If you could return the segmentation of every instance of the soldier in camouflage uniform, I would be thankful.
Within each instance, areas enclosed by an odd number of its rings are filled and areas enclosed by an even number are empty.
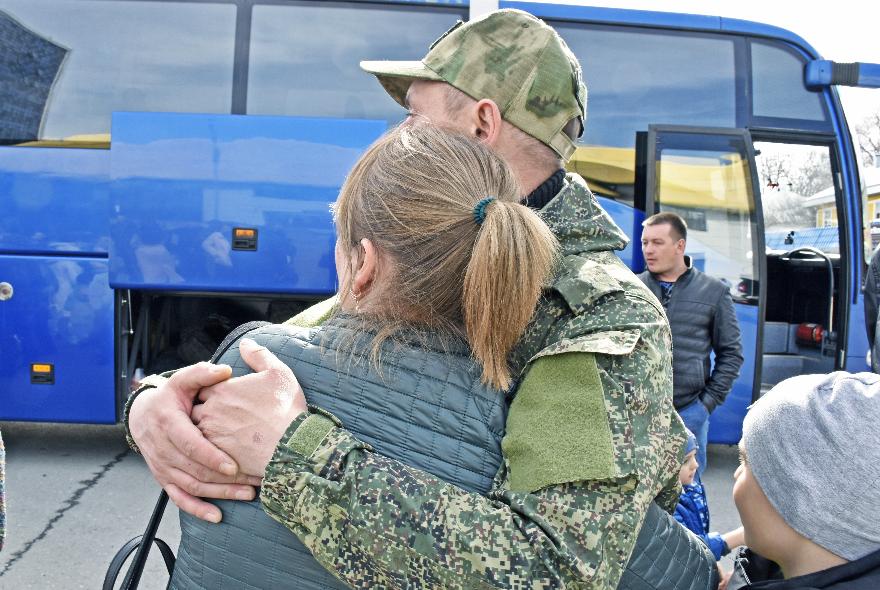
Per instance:
[[[671,338],[662,307],[613,251],[624,248],[628,240],[594,198],[581,177],[558,170],[531,193],[525,202],[536,207],[560,241],[563,256],[557,273],[510,363],[521,379],[511,403],[503,446],[505,461],[488,496],[472,495],[408,466],[379,456],[349,433],[335,418],[317,408],[296,418],[281,439],[263,479],[261,496],[266,512],[296,533],[323,565],[356,588],[616,588],[649,504],[656,500],[670,512],[676,504],[684,431],[672,405]],[[426,81],[450,85],[476,100],[490,99],[504,120],[551,148],[562,162],[575,152],[570,122],[585,119],[586,92],[578,62],[555,31],[524,12],[504,10],[453,28],[434,44],[422,62],[366,62],[361,66],[375,74],[391,96],[405,106],[413,107],[412,85]],[[293,321],[319,323],[328,305]]]

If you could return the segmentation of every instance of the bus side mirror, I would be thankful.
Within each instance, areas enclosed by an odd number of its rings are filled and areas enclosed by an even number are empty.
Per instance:
[[[805,83],[808,88],[818,89],[832,85],[837,85],[870,88],[880,88],[880,64],[860,63],[839,63],[828,60],[812,60],[805,65]]]

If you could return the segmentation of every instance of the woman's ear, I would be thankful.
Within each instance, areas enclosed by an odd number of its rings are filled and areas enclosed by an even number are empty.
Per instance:
[[[490,99],[482,99],[476,103],[473,111],[474,115],[473,124],[475,128],[474,133],[479,140],[485,142],[490,148],[495,148],[500,137],[502,126],[502,120],[500,109],[496,103]]]
[[[378,266],[378,252],[371,240],[365,238],[360,241],[359,246],[363,252],[357,258],[358,267],[353,270],[352,290],[359,297],[369,291],[372,286]]]

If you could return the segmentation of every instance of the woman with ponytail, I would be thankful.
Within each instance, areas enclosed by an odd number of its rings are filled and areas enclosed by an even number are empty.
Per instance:
[[[406,324],[464,337],[482,368],[483,382],[503,390],[510,387],[511,379],[505,359],[527,325],[554,262],[556,239],[534,211],[519,203],[520,191],[506,164],[488,148],[465,137],[425,125],[400,128],[377,142],[356,165],[341,193],[335,211],[338,236],[337,259],[342,309],[354,307],[381,328],[374,346]]]
[[[316,329],[277,324],[260,327],[234,342],[220,358],[242,381],[258,361],[264,346],[294,371],[308,402],[341,419],[347,428],[373,449],[379,462],[385,457],[401,461],[470,492],[486,494],[501,465],[508,391],[517,378],[505,361],[528,324],[556,261],[556,239],[535,212],[520,204],[520,190],[506,163],[479,142],[427,125],[399,127],[376,142],[357,163],[347,179],[334,210],[337,231],[336,262],[340,288],[334,312]],[[346,588],[311,555],[320,551],[321,540],[298,529],[308,548],[289,530],[269,517],[258,502],[216,501],[224,521],[215,525],[181,512],[181,543],[171,588]],[[299,400],[279,397],[270,411],[278,418],[271,427],[246,435],[250,450],[245,457],[238,450],[249,420],[243,414],[238,431],[218,428],[218,417],[242,412],[220,384],[201,393],[202,404],[193,409],[193,420],[212,442],[232,455],[244,473],[262,477],[275,448],[285,449],[285,430],[300,430],[288,456],[280,449],[273,460],[292,461],[327,434]],[[389,587],[418,572],[388,572],[376,569],[357,587]],[[297,501],[295,496],[264,494],[262,500],[270,505]],[[453,580],[421,580],[421,587],[450,587]],[[382,552],[384,530],[376,530],[372,550]],[[389,505],[391,511],[407,508]]]

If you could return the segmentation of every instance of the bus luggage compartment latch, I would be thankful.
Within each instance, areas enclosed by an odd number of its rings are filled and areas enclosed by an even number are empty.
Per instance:
[[[31,366],[31,384],[42,384],[53,385],[55,381],[54,364],[46,363],[33,363]]]

